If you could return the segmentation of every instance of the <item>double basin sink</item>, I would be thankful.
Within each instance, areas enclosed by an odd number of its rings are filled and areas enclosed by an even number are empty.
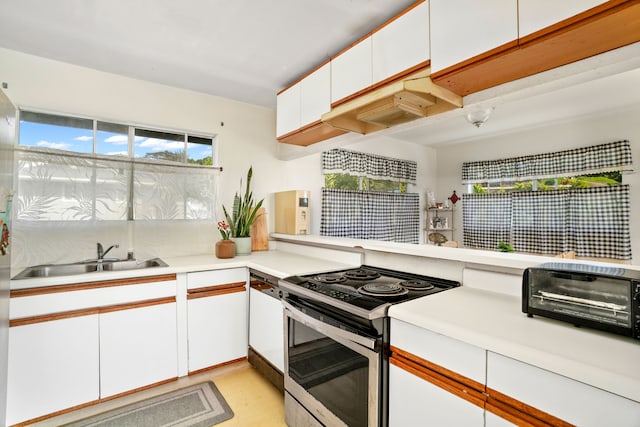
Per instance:
[[[13,278],[12,280],[47,277],[52,277],[72,275],[104,271],[120,271],[137,270],[158,267],[165,267],[169,265],[159,258],[154,258],[145,260],[122,260],[106,259],[99,261],[95,260],[76,263],[64,264],[40,265],[27,268]]]

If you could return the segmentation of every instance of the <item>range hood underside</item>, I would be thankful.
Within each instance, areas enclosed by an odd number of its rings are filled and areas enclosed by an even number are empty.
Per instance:
[[[423,76],[395,82],[338,106],[322,116],[322,121],[336,128],[364,134],[377,131],[414,120],[462,107],[462,97],[446,89],[434,84],[429,77]]]

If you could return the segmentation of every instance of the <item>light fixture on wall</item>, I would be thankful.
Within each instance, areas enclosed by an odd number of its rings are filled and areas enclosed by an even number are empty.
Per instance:
[[[473,106],[466,112],[465,117],[468,122],[479,128],[483,124],[488,120],[492,113],[494,109],[494,107]]]

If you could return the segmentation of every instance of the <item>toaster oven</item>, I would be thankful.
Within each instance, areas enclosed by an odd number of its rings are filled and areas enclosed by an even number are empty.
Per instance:
[[[539,266],[528,268],[524,271],[523,278],[522,311],[530,317],[535,315],[571,323],[577,326],[584,326],[640,339],[640,272],[622,268],[584,264],[558,263],[547,263]]]

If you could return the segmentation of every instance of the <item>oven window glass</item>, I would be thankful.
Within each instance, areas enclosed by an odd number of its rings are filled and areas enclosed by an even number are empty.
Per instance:
[[[533,271],[530,289],[530,305],[535,308],[597,321],[602,323],[625,327],[631,327],[631,306],[629,286],[629,282],[605,277],[598,277],[587,275],[574,275],[563,272],[541,271]]]
[[[355,351],[291,318],[289,322],[288,356],[289,376],[335,415],[351,427],[368,425],[369,359]]]

